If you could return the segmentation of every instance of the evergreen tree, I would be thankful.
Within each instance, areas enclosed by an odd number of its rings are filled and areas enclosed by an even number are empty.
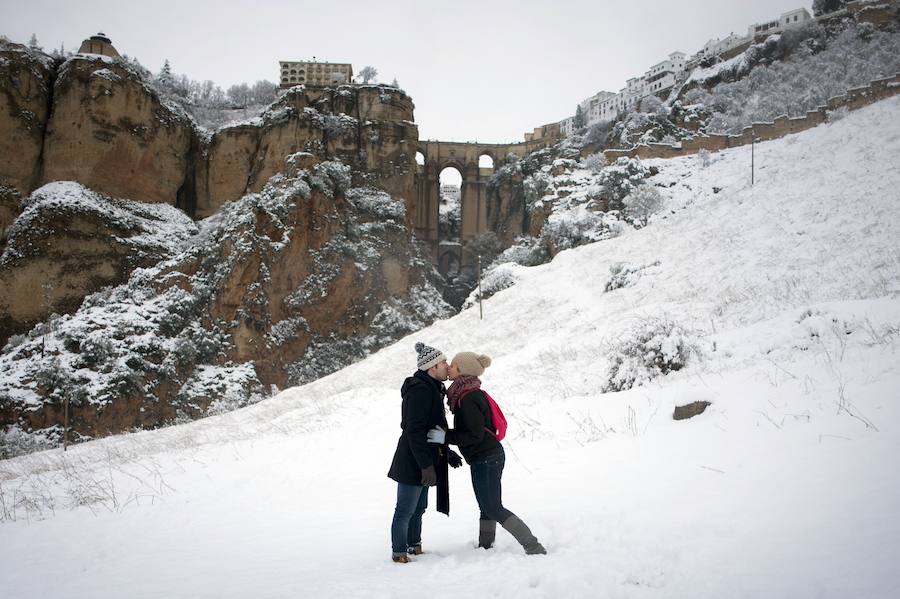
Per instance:
[[[30,39],[29,38],[28,46],[33,49],[38,50],[42,50],[42,48],[39,44],[36,34],[33,33]]]
[[[812,6],[814,16],[818,16],[836,11],[844,7],[847,1],[848,0],[814,0]]]
[[[169,61],[166,59],[162,68],[156,78],[157,86],[161,92],[172,93],[174,90],[174,78]]]
[[[586,123],[583,110],[581,105],[579,104],[576,109],[574,120],[574,127],[576,130],[584,127]]]

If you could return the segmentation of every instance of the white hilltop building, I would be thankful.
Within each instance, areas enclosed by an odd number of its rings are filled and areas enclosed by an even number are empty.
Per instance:
[[[758,36],[766,36],[805,24],[813,18],[805,8],[799,8],[783,13],[778,19],[750,25],[747,30],[747,34],[742,36],[732,33],[722,39],[711,39],[696,53],[689,58],[685,53],[679,51],[673,52],[664,60],[650,67],[644,74],[628,79],[625,86],[617,93],[606,91],[600,91],[579,103],[584,117],[584,127],[612,120],[621,112],[626,112],[637,108],[641,99],[653,95],[663,98],[668,97],[672,89],[684,82],[690,72],[706,57],[720,56],[750,43]],[[575,131],[575,117],[571,116],[559,122],[561,133],[566,137]]]

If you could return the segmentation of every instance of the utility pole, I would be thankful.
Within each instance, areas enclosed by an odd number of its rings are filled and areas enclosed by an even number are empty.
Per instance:
[[[755,135],[751,135],[751,186],[755,185],[754,184],[755,172],[755,142],[757,139]]]
[[[477,260],[477,268],[478,290],[479,316],[479,320],[483,319],[482,294],[481,277],[481,257],[482,256],[478,255]]]
[[[64,435],[63,439],[64,443],[64,452],[67,451],[68,430],[69,426],[69,392],[67,389],[65,393],[64,404]]]
[[[48,323],[50,319],[51,307],[51,300],[50,296],[52,288],[52,284],[49,280],[45,280],[42,286],[44,294],[44,304],[46,308]],[[45,354],[46,326],[42,335],[41,358],[43,359]]]

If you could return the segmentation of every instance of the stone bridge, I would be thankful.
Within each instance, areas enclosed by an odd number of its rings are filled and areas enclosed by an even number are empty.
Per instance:
[[[423,140],[418,141],[418,151],[424,158],[424,164],[418,164],[416,180],[417,192],[415,225],[416,235],[430,246],[439,271],[443,274],[454,273],[465,267],[471,267],[475,258],[464,253],[465,245],[479,235],[487,231],[487,183],[493,172],[507,162],[510,154],[521,158],[529,153],[546,147],[556,140],[547,138],[514,144],[466,143]],[[439,239],[440,174],[447,167],[455,168],[463,176],[460,191],[461,212],[459,241]],[[478,167],[481,156],[489,156],[493,162],[493,168]]]

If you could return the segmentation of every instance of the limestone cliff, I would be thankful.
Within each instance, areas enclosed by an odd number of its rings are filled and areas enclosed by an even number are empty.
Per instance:
[[[211,133],[200,129],[180,107],[161,98],[134,66],[120,59],[94,55],[77,55],[59,64],[39,51],[0,41],[0,133],[0,147],[4,152],[0,165],[0,249],[6,241],[6,232],[21,210],[21,203],[37,186],[54,181],[73,180],[101,195],[175,206],[194,218],[207,218],[225,204],[262,189],[270,177],[283,169],[284,157],[305,150],[310,165],[337,158],[352,167],[353,184],[375,186],[404,201],[409,219],[414,211],[414,156],[417,138],[412,101],[400,90],[378,86],[341,86],[337,88],[291,89],[258,119]],[[112,257],[98,240],[92,253],[83,242],[78,253],[82,262],[91,262],[108,275],[73,278],[73,269],[24,267],[10,261],[0,267],[0,278],[18,283],[0,297],[11,308],[0,326],[0,344],[11,335],[24,332],[54,311],[70,314],[87,294],[127,277],[131,270],[120,270],[127,261]],[[31,302],[31,288],[45,286],[69,291],[57,301]],[[44,243],[46,265],[63,250]],[[107,234],[102,225],[94,231],[100,237]]]
[[[23,451],[23,437],[31,444],[25,450],[57,443],[61,438],[65,403],[69,405],[72,439],[85,439],[142,427],[155,427],[240,406],[261,399],[271,387],[309,381],[343,366],[449,312],[427,277],[432,268],[411,243],[404,204],[376,188],[351,186],[351,168],[335,160],[313,165],[312,155],[289,156],[286,171],[271,178],[262,190],[225,206],[216,216],[204,222],[189,248],[174,258],[134,272],[127,283],[90,296],[75,314],[54,318],[11,341],[0,355],[0,454]]]
[[[431,262],[419,255],[413,237],[416,131],[411,100],[400,90],[378,86],[343,86],[333,89],[291,89],[257,119],[214,132],[202,131],[184,111],[162,99],[135,68],[122,60],[78,55],[58,65],[25,48],[3,66],[9,73],[37,72],[26,93],[1,80],[7,100],[0,115],[0,127],[21,139],[31,135],[32,151],[5,154],[0,172],[0,217],[4,218],[0,343],[8,342],[0,355],[0,457],[59,442],[67,403],[73,440],[165,424],[230,409],[260,399],[274,388],[310,380],[339,368],[449,312],[435,288]],[[181,231],[155,250],[144,241],[156,227]],[[31,130],[22,118],[25,97],[45,108]],[[197,230],[188,217],[203,218]]]
[[[213,132],[201,129],[182,108],[161,98],[134,67],[123,60],[97,55],[76,55],[59,65],[46,54],[18,45],[0,41],[0,151],[0,192],[0,225],[8,226],[16,212],[14,196],[24,197],[43,183],[60,180],[74,180],[97,192],[109,196],[178,206],[194,218],[206,218],[227,202],[262,189],[267,180],[282,168],[284,157],[303,150],[319,161],[338,159],[353,167],[357,181],[377,186],[413,206],[417,131],[412,100],[399,89],[374,85],[346,85],[333,88],[292,88],[259,118]]]
[[[135,268],[152,266],[178,252],[180,244],[196,233],[196,226],[188,217],[173,207],[110,198],[91,192],[73,181],[44,185],[29,197],[23,212],[8,229],[8,242],[0,257],[0,338],[4,343],[11,335],[27,331],[53,313],[71,313],[77,310],[85,296],[108,285],[123,283]]]
[[[50,57],[17,44],[0,43],[0,232],[5,230],[19,212],[18,204],[21,197],[26,195],[39,184],[42,146],[50,111],[55,65]]]
[[[211,137],[203,160],[198,161],[197,201],[196,214],[198,218],[208,216],[226,202],[260,190],[267,180],[280,169],[285,156],[301,151],[309,153],[319,160],[338,159],[354,167],[358,173],[365,173],[365,182],[376,185],[394,196],[406,199],[408,207],[412,207],[415,171],[414,160],[417,136],[411,99],[399,90],[377,86],[341,86],[336,88],[320,89],[292,88],[257,120],[217,130]]]
[[[68,60],[61,66],[54,85],[52,110],[43,144],[44,149],[41,165],[41,182],[68,180],[76,181],[95,191],[112,196],[146,202],[174,204],[180,188],[185,184],[190,158],[192,124],[187,115],[163,104],[142,80],[120,61],[97,55],[86,55]]]

